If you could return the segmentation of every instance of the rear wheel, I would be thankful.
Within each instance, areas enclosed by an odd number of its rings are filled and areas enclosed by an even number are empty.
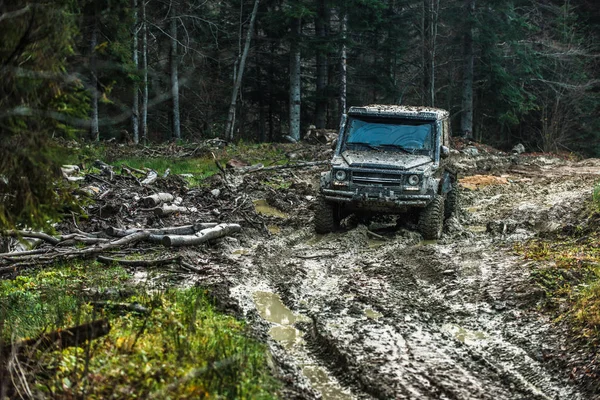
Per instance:
[[[337,230],[340,224],[340,214],[339,205],[327,201],[322,195],[318,197],[314,217],[314,221],[315,231],[318,233],[328,233]]]
[[[447,193],[445,201],[444,210],[444,215],[445,219],[449,219],[452,214],[456,214],[458,212],[460,204],[460,198],[458,186],[457,182],[452,183],[452,189]]]
[[[436,240],[441,237],[444,219],[444,196],[436,195],[427,207],[422,210],[419,217],[419,230],[425,240]]]

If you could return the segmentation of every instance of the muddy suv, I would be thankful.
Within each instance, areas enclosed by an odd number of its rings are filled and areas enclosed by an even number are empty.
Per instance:
[[[377,214],[398,214],[398,223],[407,218],[415,218],[422,236],[429,241],[441,237],[443,223],[458,207],[457,175],[448,166],[446,160],[449,154],[450,125],[448,112],[440,109],[418,107],[373,105],[364,107],[352,107],[342,119],[338,141],[331,164],[331,169],[321,175],[319,196],[314,218],[315,229],[319,233],[326,233],[337,229],[341,220],[352,213],[363,219]]]

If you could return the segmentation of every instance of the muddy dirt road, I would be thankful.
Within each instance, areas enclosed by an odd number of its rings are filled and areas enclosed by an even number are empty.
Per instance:
[[[469,185],[469,178],[476,170],[465,167],[465,186],[475,190],[462,189],[463,212],[447,221],[444,238],[437,242],[424,242],[409,223],[396,228],[393,220],[356,226],[351,220],[343,231],[316,236],[309,221],[310,195],[306,200],[308,208],[272,217],[274,235],[268,239],[249,238],[231,247],[230,260],[242,274],[232,277],[230,295],[255,325],[269,338],[275,361],[295,383],[289,397],[335,399],[369,398],[398,399],[583,399],[590,397],[579,392],[564,371],[550,369],[545,359],[546,354],[561,344],[559,334],[553,332],[548,321],[534,310],[543,293],[529,280],[530,268],[513,250],[513,245],[540,232],[556,230],[573,223],[600,174],[599,162],[566,163],[558,160],[541,159],[527,165],[510,166],[488,173],[497,177],[493,184]],[[318,174],[312,170],[302,178],[310,179]]]

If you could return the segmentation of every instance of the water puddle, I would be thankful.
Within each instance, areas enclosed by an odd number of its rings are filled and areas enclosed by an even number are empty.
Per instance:
[[[386,243],[386,241],[375,239],[368,239],[368,247],[371,248],[371,249],[380,247]]]
[[[337,386],[331,385],[330,378],[326,371],[322,367],[314,366],[304,366],[302,369],[303,374],[307,377],[314,387],[321,392],[322,399],[327,400],[329,399],[334,400],[349,400],[353,398]]]
[[[297,321],[309,321],[309,319],[294,313],[284,305],[279,296],[275,293],[258,291],[253,294],[254,303],[260,316],[267,321],[274,324],[270,330],[269,333],[274,340],[280,343],[292,354],[299,359],[299,365],[303,374],[309,381],[314,389],[320,392],[323,400],[349,400],[354,398],[344,390],[328,373],[324,368],[316,364],[309,359],[307,351],[304,347],[303,333],[292,325]]]
[[[256,212],[263,215],[268,216],[276,217],[285,219],[288,218],[288,215],[277,209],[269,205],[266,200],[255,200],[253,201],[255,208]]]
[[[368,308],[364,310],[365,316],[370,319],[377,320],[379,319],[384,315],[370,308]]]
[[[281,233],[281,229],[279,226],[275,225],[269,225],[267,228],[271,234],[276,235],[280,233]]]
[[[478,331],[473,331],[454,324],[444,324],[441,329],[442,331],[450,333],[455,339],[465,344],[470,345],[480,345],[484,343],[488,338],[486,334],[482,332]]]
[[[486,233],[487,231],[487,227],[482,225],[475,225],[471,226],[467,226],[467,230],[474,233]]]

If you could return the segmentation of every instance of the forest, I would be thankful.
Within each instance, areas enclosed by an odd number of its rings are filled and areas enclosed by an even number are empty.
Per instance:
[[[598,138],[598,43],[600,12],[594,1],[518,0],[432,0],[414,1],[392,0],[259,0],[255,1],[133,0],[102,0],[18,1],[4,0],[1,5],[2,113],[2,137],[17,135],[24,130],[88,140],[108,140],[113,138],[134,143],[214,137],[253,142],[280,141],[286,136],[299,140],[308,126],[335,129],[348,105],[397,104],[433,106],[450,110],[455,134],[504,148],[522,142],[532,151],[563,151],[599,155]]]
[[[589,0],[0,0],[0,398],[292,398],[297,399],[412,398],[503,399],[526,398],[593,399],[600,393],[600,39],[600,5]],[[455,206],[448,214],[440,204],[438,240],[424,240],[410,212],[385,215],[338,214],[334,232],[315,232],[315,214],[324,197],[319,190],[319,174],[331,173],[332,141],[348,108],[372,104],[409,105],[447,109],[453,149],[435,145],[451,163]]]

